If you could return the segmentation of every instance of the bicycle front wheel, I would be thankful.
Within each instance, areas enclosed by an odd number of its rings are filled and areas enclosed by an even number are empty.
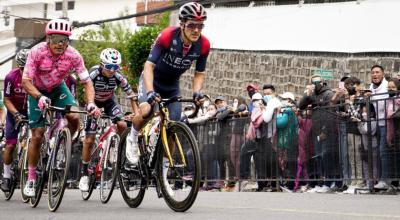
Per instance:
[[[135,208],[139,206],[143,200],[145,194],[146,186],[146,182],[142,175],[140,161],[137,166],[130,165],[126,157],[126,145],[128,136],[130,133],[130,129],[126,129],[122,135],[121,134],[121,138],[120,145],[118,155],[118,168],[119,166],[118,178],[120,189],[122,196],[127,205],[132,208]]]
[[[71,156],[71,136],[69,128],[63,128],[58,135],[58,140],[57,144],[53,150],[50,160],[51,160],[49,175],[48,186],[48,206],[50,211],[55,212],[58,208],[61,203],[66,186],[66,182],[68,175],[69,168]]]
[[[27,150],[27,146],[25,150],[24,148],[22,151],[21,160],[19,161],[20,165],[20,180],[19,180],[21,192],[21,198],[24,203],[30,202],[29,201],[29,197],[27,197],[24,193],[24,188],[28,178],[28,167]],[[26,144],[30,143],[29,142],[29,138],[28,140]]]
[[[108,142],[108,147],[106,148],[107,152],[105,153],[105,157],[103,161],[100,185],[100,199],[102,203],[107,203],[110,199],[112,195],[115,185],[116,179],[118,172],[118,166],[117,162],[118,154],[118,150],[120,139],[118,135],[116,134],[112,134],[108,139],[107,144]]]
[[[30,204],[32,208],[35,208],[39,203],[43,192],[44,186],[48,176],[47,175],[46,167],[47,163],[48,157],[46,153],[47,149],[47,143],[42,143],[40,151],[41,151],[39,161],[36,170],[36,177],[37,175],[36,184],[35,195],[34,197],[30,197]],[[42,151],[46,151],[44,152],[42,152]]]
[[[171,124],[167,126],[167,132],[168,142],[173,164],[163,163],[167,154],[166,153],[163,145],[159,146],[160,153],[158,155],[158,178],[160,182],[160,186],[163,197],[169,207],[173,210],[179,212],[183,212],[189,209],[193,204],[197,196],[200,184],[201,168],[200,155],[197,143],[193,134],[186,124],[179,122],[171,122]]]
[[[6,192],[4,192],[5,196],[5,200],[8,201],[11,199],[14,193],[14,191],[17,185],[17,179],[18,171],[17,167],[14,163],[13,161],[13,173],[11,177],[11,186],[10,191]]]

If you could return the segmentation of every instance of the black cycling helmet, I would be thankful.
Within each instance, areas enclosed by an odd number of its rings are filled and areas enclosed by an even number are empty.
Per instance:
[[[15,60],[19,68],[23,68],[25,66],[28,55],[29,49],[21,49],[17,54],[16,53]]]
[[[179,20],[183,21],[190,20],[206,20],[207,18],[207,14],[203,6],[200,4],[196,2],[189,2],[180,7],[179,12]]]

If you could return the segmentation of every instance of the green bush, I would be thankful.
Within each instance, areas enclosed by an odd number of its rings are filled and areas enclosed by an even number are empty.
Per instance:
[[[127,57],[129,61],[129,68],[132,80],[131,83],[136,84],[139,77],[143,70],[144,64],[147,59],[151,49],[151,46],[154,42],[160,31],[168,26],[169,22],[169,13],[165,13],[160,16],[160,23],[155,26],[143,27],[133,35],[129,39],[127,43]]]
[[[102,50],[106,48],[114,48],[121,52],[122,58],[122,73],[126,75],[129,80],[129,69],[127,64],[126,43],[132,34],[124,25],[120,23],[114,24],[109,24],[101,25],[99,30],[86,30],[80,35],[79,39],[74,46],[82,55],[87,69],[99,64],[100,60],[99,56]],[[78,100],[80,103],[84,103],[84,93],[83,88],[78,82],[78,87],[77,91],[78,96]]]
[[[135,91],[140,75],[143,70],[143,66],[149,54],[152,45],[159,32],[169,25],[169,13],[165,13],[161,15],[160,22],[158,25],[140,28],[137,32],[133,33],[129,31],[128,26],[122,22],[120,23],[108,23],[100,25],[100,30],[88,30],[83,32],[79,37],[79,41],[74,44],[74,46],[81,54],[85,62],[85,66],[89,69],[100,62],[99,58],[100,52],[104,49],[109,47],[114,48],[121,52],[122,56],[122,71]],[[78,101],[83,104],[84,102],[84,94],[83,87],[78,83],[77,89]]]

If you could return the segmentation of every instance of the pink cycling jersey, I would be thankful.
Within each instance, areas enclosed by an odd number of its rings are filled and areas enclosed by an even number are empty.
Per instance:
[[[79,77],[82,83],[88,82],[90,80],[88,72],[84,65],[84,62],[82,57],[77,50],[70,46],[68,46],[64,53],[59,56],[53,56],[46,42],[42,42],[37,45],[30,50],[26,63],[25,70],[23,74],[23,78],[29,78],[33,80],[33,85],[38,89],[44,91],[50,92],[61,84],[65,78],[73,72],[75,72]]]

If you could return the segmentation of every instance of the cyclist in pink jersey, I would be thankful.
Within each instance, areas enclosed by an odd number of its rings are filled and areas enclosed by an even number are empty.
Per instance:
[[[28,56],[23,74],[22,81],[23,87],[29,96],[28,99],[29,106],[28,110],[29,116],[29,123],[32,132],[32,136],[28,152],[28,180],[23,192],[30,197],[35,197],[36,169],[40,154],[40,145],[45,132],[44,127],[44,120],[39,120],[41,116],[41,111],[50,104],[62,108],[68,105],[77,106],[76,102],[66,85],[64,81],[72,72],[75,72],[84,86],[87,104],[86,109],[92,114],[97,116],[101,113],[94,102],[94,89],[87,70],[84,65],[84,62],[79,52],[69,45],[69,37],[72,33],[71,22],[61,19],[55,19],[48,22],[46,29],[46,42],[40,43],[32,48]],[[66,115],[68,122],[68,126],[73,136],[79,125],[79,115],[72,113]]]

